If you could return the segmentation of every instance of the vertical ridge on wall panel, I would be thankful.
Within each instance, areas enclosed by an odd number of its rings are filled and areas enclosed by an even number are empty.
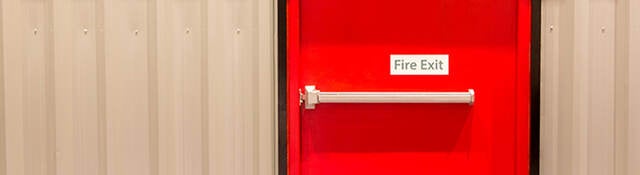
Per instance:
[[[23,42],[22,37],[27,36],[27,27],[21,21],[22,16],[20,7],[21,3],[17,0],[1,0],[3,17],[2,21],[3,33],[3,66],[4,75],[7,75],[4,80],[4,107],[5,131],[7,134],[5,138],[6,162],[6,174],[15,175],[25,175],[24,138],[23,122],[24,118],[23,109],[23,89],[24,85],[22,77],[24,75],[23,70],[24,65],[22,48]]]
[[[203,144],[202,135],[204,130],[201,124],[204,120],[205,116],[203,112],[203,86],[202,77],[204,73],[201,65],[203,60],[202,53],[202,41],[201,19],[202,17],[200,9],[202,0],[181,1],[177,0],[173,0],[174,6],[178,7],[174,13],[175,31],[176,36],[180,36],[181,40],[176,40],[182,43],[181,47],[175,47],[182,49],[180,57],[182,57],[184,63],[183,68],[183,83],[184,89],[183,94],[185,110],[183,114],[184,118],[183,146],[184,162],[184,174],[203,174],[202,170],[204,165],[202,161],[203,153]]]
[[[233,17],[232,3],[237,1],[216,0],[208,1],[207,13],[208,15],[207,23],[209,27],[207,28],[208,38],[207,51],[208,69],[209,105],[209,145],[211,145],[209,153],[209,168],[212,174],[240,174],[236,170],[235,161],[237,158],[234,154],[236,140],[234,128],[233,103],[234,92],[232,83],[234,83],[232,63],[233,55],[232,47],[235,33],[235,29],[232,23],[234,16]]]
[[[177,139],[177,132],[175,114],[176,108],[173,104],[180,100],[175,98],[174,87],[182,85],[175,85],[175,82],[171,80],[174,76],[172,73],[172,69],[174,62],[170,59],[172,58],[169,52],[171,48],[167,44],[171,43],[167,36],[169,33],[166,31],[168,26],[167,20],[161,20],[156,23],[158,36],[157,37],[158,57],[157,61],[158,79],[158,110],[158,123],[160,128],[158,141],[159,145],[158,149],[159,153],[158,160],[160,175],[171,175],[178,174],[178,167],[181,162],[176,150],[179,143]],[[166,12],[167,8],[167,2],[164,0],[160,0],[156,2],[158,19],[168,19]]]
[[[4,6],[3,2],[0,2],[0,175],[7,175],[6,166],[6,159],[7,161],[6,152],[6,133],[5,116],[6,118],[5,111],[5,76],[4,69],[5,71],[4,64],[4,44],[5,42],[3,37],[4,33],[4,11],[3,6]]]
[[[589,8],[590,4],[590,0],[576,0],[571,4],[566,4],[565,9],[572,9],[570,14],[566,14],[566,20],[561,22],[565,25],[571,27],[565,34],[572,37],[560,45],[560,50],[571,49],[566,52],[571,52],[572,64],[561,66],[560,69],[568,68],[573,69],[574,75],[569,78],[572,79],[571,86],[573,104],[570,108],[565,108],[565,110],[573,111],[571,116],[572,118],[571,122],[561,124],[560,127],[567,127],[567,134],[559,139],[570,137],[571,143],[565,145],[566,151],[571,153],[564,156],[566,161],[570,163],[568,168],[562,168],[573,174],[587,174],[589,169],[589,164],[588,160],[589,152],[589,124],[590,120],[589,107],[589,103],[591,99],[589,81],[589,23],[590,13]]]
[[[107,166],[107,175],[145,175],[150,174],[151,163],[149,150],[150,146],[150,116],[149,112],[150,106],[149,101],[149,69],[148,40],[149,36],[148,15],[148,1],[109,0],[105,2],[104,10],[105,14],[105,74],[106,136]]]
[[[100,111],[100,70],[101,62],[98,55],[98,37],[103,34],[97,24],[98,14],[96,10],[100,4],[94,0],[83,1],[61,0],[53,4],[54,29],[56,33],[54,37],[55,47],[55,78],[56,109],[57,159],[57,174],[95,175],[100,174],[102,164],[101,145],[103,137],[101,133],[102,124]]]
[[[0,2],[0,175],[7,175],[6,166],[6,139],[6,135],[5,127],[6,129],[5,120],[5,96],[4,97],[5,90],[4,85],[5,87],[4,60],[4,53],[3,51],[5,42],[3,37],[4,33],[4,27],[3,29],[4,23],[4,16],[3,2]]]
[[[589,76],[589,93],[590,97],[589,102],[589,114],[588,151],[588,170],[589,174],[614,174],[614,119],[615,115],[614,111],[615,81],[615,21],[615,0],[604,0],[600,1],[590,1],[589,17],[589,61],[588,63],[590,71],[582,73]]]
[[[25,175],[24,136],[23,121],[24,119],[22,107],[24,103],[23,98],[23,66],[24,65],[22,49],[23,42],[22,38],[26,33],[27,26],[23,27],[23,24],[20,18],[22,16],[19,1],[14,0],[1,1],[3,9],[3,30],[4,34],[3,38],[5,43],[13,43],[11,44],[3,44],[4,59],[3,57],[4,75],[13,75],[5,77],[5,89],[4,93],[5,101],[5,133],[12,133],[6,135],[6,173],[13,175]]]
[[[148,50],[147,48],[148,82],[149,89],[148,93],[149,117],[149,151],[149,159],[150,163],[149,170],[150,175],[159,175],[159,150],[160,146],[159,142],[160,138],[159,113],[159,105],[158,79],[159,75],[158,70],[158,24],[158,0],[148,0],[147,9],[147,25],[148,31],[147,44]]]
[[[241,92],[246,89],[242,87],[242,82],[244,81],[242,72],[244,71],[240,65],[242,61],[242,52],[250,50],[242,47],[241,36],[248,32],[243,26],[240,26],[242,19],[240,8],[243,3],[242,1],[230,2],[232,12],[231,21],[231,26],[236,31],[231,36],[232,39],[227,41],[231,42],[230,48],[225,48],[231,51],[231,56],[226,58],[220,58],[222,59],[230,59],[231,74],[226,76],[230,76],[232,81],[222,82],[218,83],[227,83],[231,84],[231,91],[232,97],[228,100],[231,104],[231,111],[232,115],[227,116],[232,130],[231,137],[233,137],[232,148],[230,151],[232,152],[232,172],[235,174],[248,174],[245,163],[246,159],[245,155],[247,154],[245,141],[246,135],[246,131],[242,129],[247,116],[245,110],[240,110],[241,108],[244,96]]]
[[[203,71],[202,42],[200,0],[187,1],[177,0],[159,0],[157,13],[162,21],[158,21],[158,55],[159,89],[160,121],[160,139],[162,143],[160,150],[160,164],[163,169],[160,173],[169,175],[178,174],[203,174],[203,149],[204,144],[202,138],[204,132],[202,123],[206,117],[203,112],[203,83]]]
[[[580,41],[583,37],[577,32],[574,33],[575,29],[585,27],[578,24],[573,24],[569,21],[583,21],[584,15],[580,14],[581,10],[574,7],[585,4],[585,0],[577,0],[566,4],[560,2],[561,6],[560,10],[563,14],[560,18],[560,26],[558,34],[560,37],[560,41],[558,45],[559,55],[559,62],[558,66],[559,78],[559,83],[557,87],[559,89],[558,104],[558,139],[559,147],[558,151],[559,163],[558,167],[560,167],[558,174],[576,174],[585,173],[585,168],[583,163],[573,158],[582,156],[585,149],[581,144],[586,141],[581,135],[581,131],[586,128],[584,117],[580,117],[582,110],[575,110],[584,106],[584,98],[589,98],[585,93],[588,86],[579,83],[584,83],[581,71],[581,65],[585,65],[584,50],[586,47],[583,46],[584,41]]]
[[[629,24],[629,0],[620,0],[622,1],[617,1],[615,9],[615,86],[615,100],[614,104],[615,109],[614,124],[615,131],[614,132],[614,158],[614,175],[624,175],[628,174],[627,152],[628,148],[627,141],[629,127],[627,127],[629,115],[628,117],[629,108],[628,104],[629,98],[628,99],[629,92],[628,85],[629,71],[627,66],[629,65]]]
[[[44,63],[45,65],[44,71],[45,92],[45,113],[44,117],[46,121],[46,131],[43,137],[46,142],[45,157],[46,170],[43,174],[53,175],[56,174],[57,164],[56,158],[58,154],[56,144],[57,146],[55,111],[55,92],[54,75],[55,70],[54,59],[54,32],[55,30],[53,24],[53,1],[48,0],[44,2],[44,10],[43,23],[48,30],[43,42],[45,46],[44,51],[45,59]]]
[[[5,42],[3,37],[4,33],[4,12],[3,6],[4,6],[3,2],[0,2],[0,175],[7,175],[6,166],[6,159],[7,161],[6,152],[6,133],[5,116],[6,118],[5,111],[5,102],[4,104],[5,98],[5,90],[4,85],[5,87],[4,60],[4,44]]]
[[[33,31],[31,34],[27,33],[27,37],[23,38],[25,42],[23,46],[24,56],[23,76],[25,89],[22,94],[25,102],[22,107],[24,111],[24,120],[23,127],[25,134],[25,166],[25,173],[30,175],[51,174],[55,174],[55,160],[53,160],[55,147],[55,131],[52,124],[55,120],[52,108],[52,78],[50,77],[52,72],[51,35],[54,33],[51,25],[51,11],[49,1],[41,0],[35,1],[22,1],[21,8],[25,18],[23,19],[27,27],[33,27]]]
[[[54,30],[58,33],[54,36],[55,46],[55,66],[56,68],[55,75],[56,113],[56,137],[59,141],[56,145],[58,153],[57,158],[58,163],[57,174],[72,174],[75,170],[75,156],[81,153],[74,151],[83,146],[75,143],[75,132],[79,126],[78,117],[74,110],[74,102],[76,102],[74,91],[75,78],[73,73],[76,73],[75,64],[77,60],[73,55],[74,40],[65,40],[73,37],[72,26],[72,6],[73,4],[69,1],[64,0],[54,4]]]
[[[231,19],[231,24],[235,31],[235,33],[231,34],[232,39],[227,41],[231,42],[229,50],[231,50],[231,57],[221,59],[230,59],[231,75],[224,75],[227,76],[231,76],[231,81],[219,83],[230,83],[232,88],[230,92],[232,95],[230,102],[232,106],[231,111],[232,115],[228,116],[231,124],[232,130],[233,143],[232,156],[233,154],[232,165],[234,174],[248,174],[248,164],[246,164],[247,147],[246,142],[247,133],[245,129],[244,130],[247,116],[247,110],[241,110],[242,107],[251,109],[251,104],[243,104],[245,87],[242,87],[244,80],[244,68],[240,66],[243,60],[243,52],[249,52],[251,49],[243,47],[243,43],[241,39],[241,35],[245,35],[248,31],[242,26],[243,20],[242,16],[241,5],[247,3],[242,1],[235,1],[231,3],[232,14]]]
[[[561,140],[558,139],[558,110],[559,80],[558,76],[559,68],[559,51],[558,47],[560,39],[559,32],[564,31],[564,26],[559,26],[559,17],[560,11],[559,3],[554,0],[542,0],[543,11],[542,14],[546,14],[541,18],[541,59],[541,80],[546,80],[541,82],[541,94],[549,94],[545,96],[541,96],[541,130],[541,143],[551,143],[541,145],[541,155],[540,159],[541,174],[556,175],[558,174],[560,163],[559,148],[558,144]]]
[[[628,157],[627,160],[628,174],[640,174],[640,166],[637,166],[640,162],[640,136],[640,68],[640,12],[637,7],[640,7],[640,0],[628,0],[628,6],[624,7],[628,9],[628,28],[629,26],[628,35],[628,68],[628,98],[627,105],[629,106],[627,127],[629,135],[624,139],[628,139],[626,152]]]
[[[201,64],[201,77],[200,77],[202,92],[201,98],[202,104],[201,138],[202,150],[201,158],[202,162],[202,175],[208,175],[212,174],[210,166],[210,157],[211,145],[209,140],[210,136],[209,132],[210,128],[209,124],[211,115],[210,116],[209,82],[209,63],[208,50],[209,46],[208,41],[209,40],[208,5],[209,5],[208,0],[202,0],[199,8],[200,12],[199,14],[201,17],[199,21],[201,25],[198,30],[201,32],[200,46],[201,56],[200,54]]]
[[[257,114],[256,134],[257,160],[256,175],[271,175],[276,173],[276,136],[276,120],[275,105],[269,105],[277,102],[275,100],[276,89],[275,82],[276,77],[275,70],[275,55],[273,46],[277,45],[274,38],[275,34],[273,24],[277,23],[274,17],[276,7],[273,1],[257,1],[256,18],[257,24],[256,28],[259,29],[257,33],[257,54],[255,64],[257,65],[255,74],[257,85],[257,106],[256,110]],[[264,145],[272,145],[270,146],[262,146]]]
[[[107,138],[106,133],[107,129],[106,114],[106,88],[105,45],[105,28],[104,24],[105,16],[105,1],[109,0],[95,0],[95,21],[96,39],[95,43],[96,49],[96,69],[97,97],[96,95],[97,124],[96,128],[98,132],[97,137],[97,175],[107,175]]]
[[[241,169],[242,174],[257,174],[257,145],[258,134],[256,131],[258,120],[257,101],[258,103],[257,94],[258,89],[257,58],[258,44],[257,15],[257,1],[238,1],[236,8],[237,21],[236,25],[240,32],[235,35],[237,44],[235,49],[237,62],[234,66],[237,74],[236,78],[238,93],[238,98],[236,102],[236,109],[242,116],[239,127],[242,134],[241,136],[242,140],[240,143],[243,149],[239,152],[242,157],[240,164],[244,166]]]

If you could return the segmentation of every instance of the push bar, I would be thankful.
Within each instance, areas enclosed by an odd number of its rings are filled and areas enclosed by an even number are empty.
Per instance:
[[[326,103],[466,103],[470,105],[474,104],[474,90],[470,89],[466,92],[322,92],[316,89],[314,85],[307,85],[305,88],[305,93],[301,95],[301,101],[306,109],[315,109],[315,104]]]

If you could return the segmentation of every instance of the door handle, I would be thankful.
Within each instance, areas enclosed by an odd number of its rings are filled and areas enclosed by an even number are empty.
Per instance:
[[[316,89],[314,85],[306,85],[304,94],[301,93],[301,103],[304,105],[305,109],[315,109],[315,104],[326,103],[466,103],[470,105],[474,103],[475,93],[473,89],[470,89],[466,92],[322,92]]]

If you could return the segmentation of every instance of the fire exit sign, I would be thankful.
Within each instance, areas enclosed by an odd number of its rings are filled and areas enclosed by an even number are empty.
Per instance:
[[[391,54],[390,57],[390,74],[393,75],[449,75],[449,55],[445,54],[425,54],[419,55],[397,54]]]

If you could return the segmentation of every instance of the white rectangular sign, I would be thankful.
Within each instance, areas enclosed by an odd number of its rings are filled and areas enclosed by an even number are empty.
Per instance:
[[[390,74],[393,75],[449,75],[449,54],[429,54],[419,55],[391,54],[390,57]]]

